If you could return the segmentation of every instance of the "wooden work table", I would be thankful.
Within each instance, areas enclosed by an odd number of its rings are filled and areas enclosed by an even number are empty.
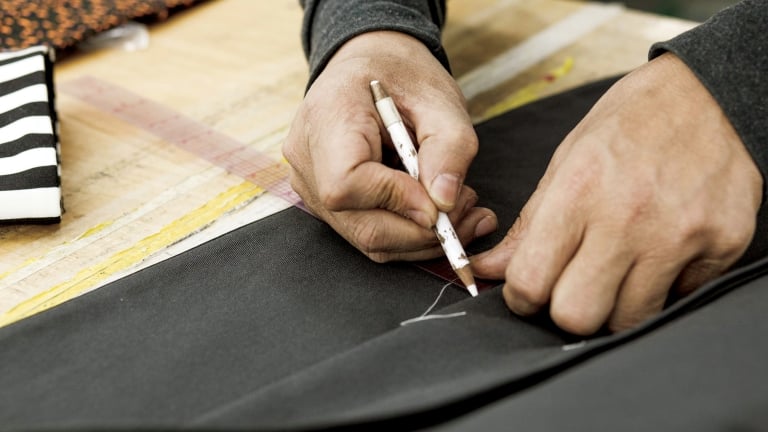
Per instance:
[[[62,149],[62,188],[66,212],[59,226],[0,226],[0,325],[4,325],[65,301],[242,225],[285,208],[289,204],[249,182],[70,95],[56,91]],[[279,160],[280,147],[303,93],[308,73],[299,38],[302,12],[297,1],[220,0],[203,3],[150,28],[150,46],[139,51],[104,50],[71,56],[56,64],[56,87],[87,75],[113,83],[183,114]],[[455,75],[463,88],[471,89],[467,103],[476,122],[509,108],[594,80],[629,70],[645,62],[650,43],[671,37],[691,27],[693,23],[623,9],[619,6],[556,0],[450,0],[444,40]]]

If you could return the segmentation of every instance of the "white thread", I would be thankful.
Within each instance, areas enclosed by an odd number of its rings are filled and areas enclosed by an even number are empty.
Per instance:
[[[400,326],[403,326],[417,322],[436,319],[445,319],[452,318],[460,316],[465,316],[466,312],[462,311],[462,312],[453,313],[449,314],[439,314],[423,316],[418,317],[406,320],[400,323]]]
[[[440,299],[444,293],[446,289],[456,281],[455,279],[450,281],[444,285],[435,300],[420,316],[400,322],[400,326],[403,326],[417,322],[435,319],[444,319],[467,315],[465,311],[448,314],[440,314],[428,315],[437,305]]]

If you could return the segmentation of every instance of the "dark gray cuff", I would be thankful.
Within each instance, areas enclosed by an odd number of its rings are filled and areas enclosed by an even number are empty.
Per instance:
[[[653,45],[648,56],[652,59],[668,51],[682,59],[716,99],[734,127],[762,173],[765,184],[768,179],[768,80],[765,75],[768,70],[768,6],[764,0],[746,0],[719,13],[703,24],[671,40]]]
[[[401,32],[417,38],[425,44],[446,69],[450,70],[448,59],[440,40],[440,29],[444,21],[444,1],[428,0],[375,0],[361,1],[339,0],[309,0],[301,2],[305,8],[302,32],[302,41],[305,54],[309,60],[310,70],[309,87],[316,78],[339,47],[352,38],[363,33],[380,30],[389,30]]]

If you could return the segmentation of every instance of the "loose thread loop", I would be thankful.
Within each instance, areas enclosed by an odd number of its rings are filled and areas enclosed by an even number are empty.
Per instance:
[[[414,323],[428,320],[439,319],[445,319],[457,317],[466,315],[465,311],[448,314],[439,314],[429,315],[430,312],[436,307],[444,293],[447,288],[456,281],[456,278],[443,286],[437,297],[434,301],[420,316],[400,322],[400,326],[405,326]]]

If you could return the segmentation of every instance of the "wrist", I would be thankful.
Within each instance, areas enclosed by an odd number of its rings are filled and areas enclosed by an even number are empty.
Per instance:
[[[379,58],[394,57],[400,59],[426,55],[433,57],[428,48],[419,40],[407,34],[394,31],[371,31],[355,36],[343,44],[330,59],[329,65],[347,60],[374,57]]]
[[[660,111],[667,113],[668,127],[688,127],[688,135],[698,137],[699,145],[703,145],[706,140],[713,146],[730,149],[737,157],[744,172],[748,173],[751,179],[751,190],[758,205],[762,201],[763,179],[755,162],[741,137],[719,103],[708,89],[686,63],[673,53],[668,52],[651,61],[639,70],[642,85],[655,89],[654,103],[658,103]]]

